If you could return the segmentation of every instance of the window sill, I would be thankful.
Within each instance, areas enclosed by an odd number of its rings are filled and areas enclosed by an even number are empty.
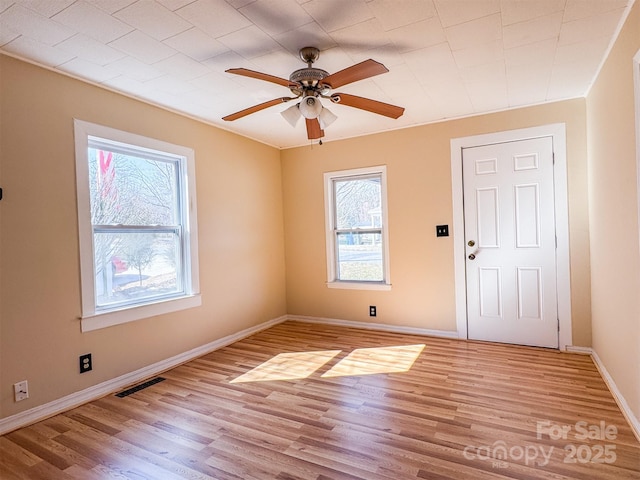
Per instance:
[[[169,299],[151,304],[126,308],[104,312],[95,313],[91,315],[83,316],[81,320],[81,330],[83,333],[133,321],[195,307],[202,305],[200,293],[177,298]]]
[[[326,284],[328,288],[335,289],[343,289],[366,290],[373,290],[390,291],[392,286],[392,285],[387,283],[381,282],[359,282],[337,281],[327,282]]]

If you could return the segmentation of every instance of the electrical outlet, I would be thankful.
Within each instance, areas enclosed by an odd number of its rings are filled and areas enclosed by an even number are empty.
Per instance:
[[[14,384],[14,397],[16,402],[24,400],[29,398],[28,389],[28,384],[27,380],[25,380]]]
[[[376,306],[370,306],[369,309],[369,315],[372,317],[376,317],[377,311]]]
[[[79,358],[79,370],[81,374],[84,373],[88,372],[92,370],[92,359],[91,352],[87,354],[81,355]]]

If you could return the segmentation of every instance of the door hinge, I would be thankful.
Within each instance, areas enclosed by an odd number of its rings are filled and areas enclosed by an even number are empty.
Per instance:
[[[552,152],[552,164],[555,165],[555,152]]]

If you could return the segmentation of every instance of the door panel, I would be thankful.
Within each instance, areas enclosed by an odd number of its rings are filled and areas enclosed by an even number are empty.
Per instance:
[[[476,190],[477,206],[477,242],[478,248],[495,248],[499,247],[500,233],[499,198],[499,193],[497,188],[480,188]]]
[[[539,207],[539,184],[532,184],[530,185],[515,185],[515,202],[514,209],[515,213],[516,243],[516,248],[525,248],[529,247],[536,248],[540,248],[540,221],[538,209]]]
[[[467,318],[469,338],[475,339],[558,348],[558,335],[555,236],[555,214],[553,180],[553,148],[551,136],[463,149],[463,169],[467,288]]]
[[[542,272],[540,267],[519,267],[517,270],[517,284],[518,306],[518,319],[527,319],[542,320]]]
[[[479,275],[480,313],[481,317],[487,317],[502,318],[502,285],[500,268],[493,267],[491,268],[478,268]]]

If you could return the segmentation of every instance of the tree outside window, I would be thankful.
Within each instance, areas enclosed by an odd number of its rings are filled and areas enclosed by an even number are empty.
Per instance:
[[[182,292],[180,265],[180,207],[178,199],[178,161],[170,158],[165,159],[147,158],[105,149],[97,141],[95,146],[89,147],[89,183],[94,245],[96,302],[98,308],[120,304],[134,303],[140,300]]]

